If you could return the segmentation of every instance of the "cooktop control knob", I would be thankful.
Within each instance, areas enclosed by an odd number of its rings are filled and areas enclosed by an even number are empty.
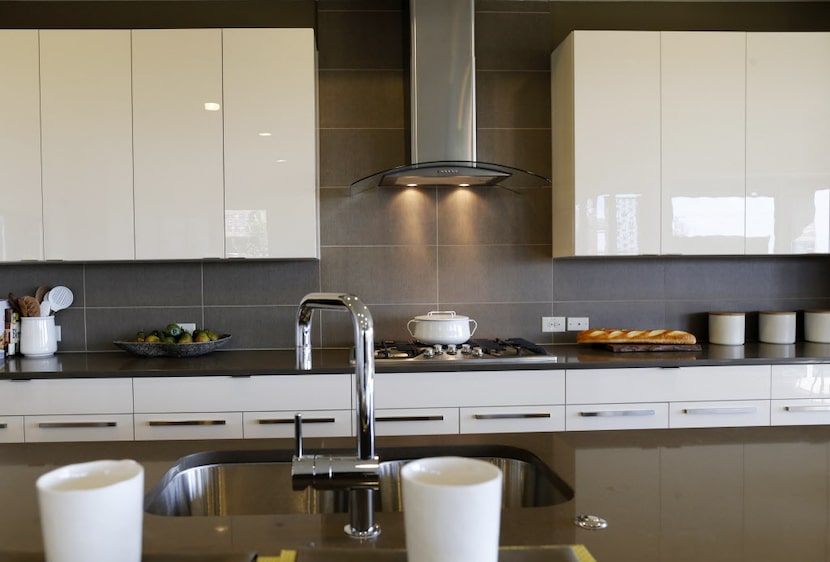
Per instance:
[[[422,353],[424,357],[428,357],[429,358],[434,357],[434,352],[433,348],[424,348]]]
[[[471,353],[471,348],[470,344],[464,343],[466,344],[462,344],[461,349],[461,353],[467,355]]]
[[[479,346],[473,347],[472,354],[472,355],[476,357],[483,357],[484,353],[483,354],[483,349]]]
[[[448,344],[447,349],[447,353],[451,355],[455,355],[457,353],[457,349],[456,344]]]
[[[434,344],[434,350],[436,355],[440,355],[443,354],[443,348],[442,344]]]

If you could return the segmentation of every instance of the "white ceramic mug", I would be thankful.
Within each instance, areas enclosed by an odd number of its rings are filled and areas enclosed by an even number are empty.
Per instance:
[[[456,562],[460,561],[497,562],[498,554],[501,510],[502,472],[497,466],[482,460],[459,457],[435,457],[411,461],[401,469],[407,562]]]
[[[54,315],[44,317],[21,317],[20,350],[23,355],[34,357],[43,357],[53,355],[57,350],[57,332]]]
[[[795,341],[796,329],[796,313],[788,311],[761,311],[759,314],[759,339],[762,343],[785,344],[793,344]]]
[[[709,312],[709,339],[710,343],[722,345],[743,345],[745,338],[745,313],[741,312]]]
[[[64,466],[42,475],[36,482],[46,562],[141,562],[143,509],[144,473],[143,466],[132,460],[101,460]]]
[[[806,341],[817,343],[830,343],[830,311],[826,310],[808,310],[804,312],[804,337]]]

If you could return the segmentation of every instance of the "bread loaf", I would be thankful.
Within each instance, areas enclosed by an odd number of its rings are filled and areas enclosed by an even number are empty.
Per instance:
[[[696,344],[696,338],[692,333],[676,330],[629,330],[607,329],[590,329],[577,333],[577,343],[591,343],[664,344]]]

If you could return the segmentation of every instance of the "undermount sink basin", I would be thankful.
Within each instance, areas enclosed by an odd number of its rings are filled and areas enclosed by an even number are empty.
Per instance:
[[[145,496],[145,513],[166,516],[202,516],[348,513],[348,490],[318,490],[311,488],[295,491],[292,486],[291,471],[291,451],[220,451],[191,454],[179,460]],[[402,510],[400,478],[400,468],[409,461],[418,458],[449,455],[479,458],[500,466],[504,475],[503,508],[528,508],[548,506],[567,501],[573,497],[573,491],[540,459],[526,450],[507,446],[447,446],[391,448],[376,451],[380,459],[380,493],[376,495],[376,512],[393,512]],[[342,450],[331,454],[349,454]]]

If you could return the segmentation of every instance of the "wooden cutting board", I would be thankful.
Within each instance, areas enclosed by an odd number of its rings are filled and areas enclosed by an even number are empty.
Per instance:
[[[593,344],[597,347],[617,353],[626,352],[653,352],[690,351],[700,351],[702,348],[700,344],[621,344],[603,343],[601,344]]]

